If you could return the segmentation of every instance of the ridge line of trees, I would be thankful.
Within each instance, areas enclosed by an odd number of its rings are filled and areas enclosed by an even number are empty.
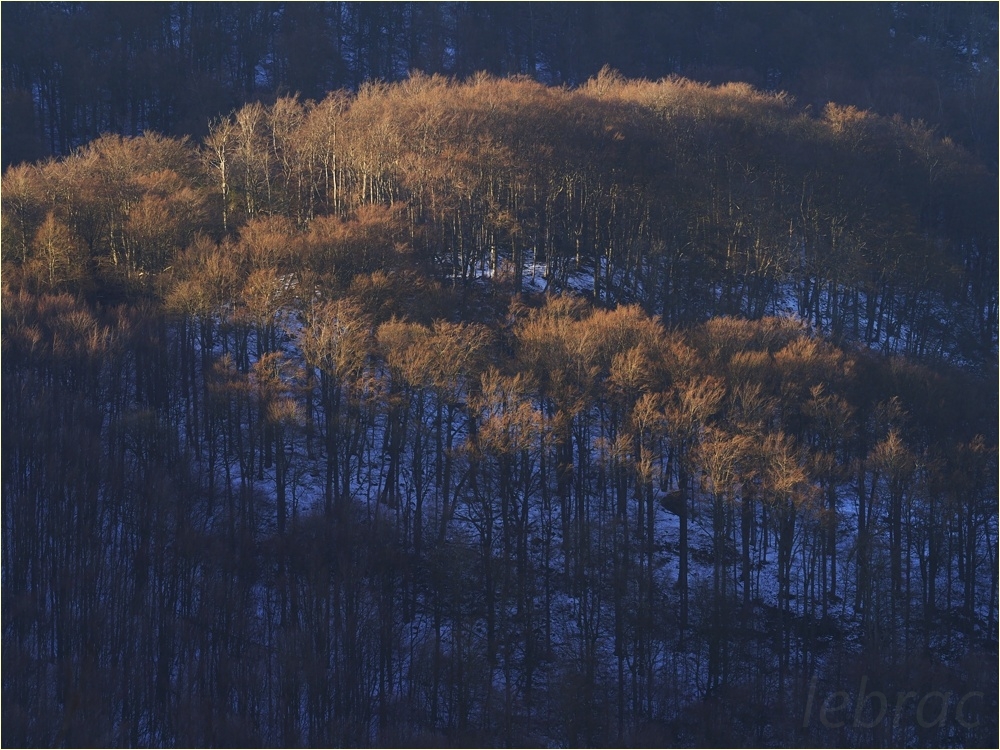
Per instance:
[[[368,81],[402,81],[414,70],[464,78],[482,70],[498,76],[527,75],[544,83],[580,85],[607,64],[629,77],[657,79],[675,74],[714,84],[743,80],[761,89],[788,91],[804,105],[820,110],[832,101],[907,120],[920,119],[970,150],[995,174],[997,162],[997,8],[987,3],[857,3],[847,6],[788,3],[779,5],[676,3],[666,6],[608,3],[499,3],[239,2],[213,6],[189,2],[152,2],[128,7],[112,3],[11,3],[3,8],[2,81],[3,166],[69,152],[105,132],[136,136],[148,131],[203,137],[209,120],[257,100],[266,104],[292,91],[316,100],[332,89],[357,89]]]

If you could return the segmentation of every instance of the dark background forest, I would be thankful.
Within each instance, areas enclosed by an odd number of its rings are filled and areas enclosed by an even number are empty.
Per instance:
[[[6,3],[2,7],[2,743],[10,746],[366,746],[997,746],[998,442],[997,5],[988,3],[715,4],[661,3]]]

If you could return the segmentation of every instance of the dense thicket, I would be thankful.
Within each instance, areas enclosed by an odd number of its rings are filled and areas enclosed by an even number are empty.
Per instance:
[[[606,71],[576,90],[481,75],[463,83],[423,76],[312,100],[251,104],[215,121],[201,144],[159,136],[101,137],[62,160],[9,168],[3,177],[3,743],[11,745],[765,744],[798,745],[996,744],[997,607],[996,183],[970,155],[922,126],[844,106],[803,113],[786,97],[735,84],[714,88],[680,79],[636,83]],[[850,694],[833,730],[827,697]],[[871,693],[889,696],[889,717],[879,716]]]
[[[204,135],[207,121],[253,100],[273,101],[275,95],[299,92],[305,98],[318,98],[331,89],[356,88],[366,81],[403,79],[413,70],[463,77],[482,70],[497,75],[526,74],[546,83],[580,84],[607,64],[631,77],[656,78],[676,74],[707,82],[745,81],[765,90],[785,90],[820,111],[830,100],[881,113],[922,119],[979,155],[995,172],[997,156],[997,7],[991,3],[750,3],[395,3],[136,3],[8,3],[3,9],[2,80],[3,164],[63,154],[106,131],[133,136],[150,129],[173,135]]]

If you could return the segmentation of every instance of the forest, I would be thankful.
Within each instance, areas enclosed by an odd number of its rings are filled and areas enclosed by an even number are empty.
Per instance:
[[[797,44],[743,57],[736,32],[782,15],[773,6],[679,4],[676,16],[627,4],[602,38],[600,20],[615,4],[366,3],[6,4],[3,10],[2,318],[2,744],[7,746],[996,746],[998,741],[998,257],[996,133],[996,6],[983,4],[868,4],[854,11],[793,3],[781,26],[814,30]],[[875,18],[893,26],[851,72],[841,66]],[[871,71],[895,72],[899,97],[878,99]],[[843,97],[823,99],[815,85],[824,69]],[[40,32],[73,36],[48,50],[30,43]],[[188,84],[154,73],[170,63]]]

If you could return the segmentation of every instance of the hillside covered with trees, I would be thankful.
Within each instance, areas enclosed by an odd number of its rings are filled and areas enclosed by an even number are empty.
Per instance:
[[[554,32],[540,32],[527,58],[551,80],[464,71],[461,45],[446,45],[441,60],[466,78],[414,73],[394,82],[364,82],[377,67],[342,48],[315,91],[251,100],[283,57],[247,69],[242,102],[187,137],[146,132],[157,116],[180,113],[163,91],[146,99],[166,106],[91,140],[115,110],[115,98],[92,98],[92,114],[29,97],[56,158],[8,165],[2,183],[3,745],[996,746],[997,740],[998,539],[997,416],[998,239],[995,155],[960,127],[841,102],[815,106],[763,85],[627,78],[607,67],[586,79],[580,50],[554,65]],[[457,35],[463,13],[506,12],[487,4],[399,4],[378,28],[410,30],[411,47],[392,36],[388,69],[428,55],[435,28]],[[162,34],[202,50],[193,13],[244,14],[270,5],[177,4],[129,11],[164,15]],[[62,3],[16,12],[64,25],[110,10]],[[359,24],[365,4],[344,3],[337,18]],[[967,51],[968,63],[996,66],[995,53]],[[266,23],[268,45],[292,43]],[[328,94],[332,75],[358,77]],[[538,30],[558,17],[541,3]],[[434,12],[458,25],[414,21]],[[941,21],[934,44],[955,31]]]

